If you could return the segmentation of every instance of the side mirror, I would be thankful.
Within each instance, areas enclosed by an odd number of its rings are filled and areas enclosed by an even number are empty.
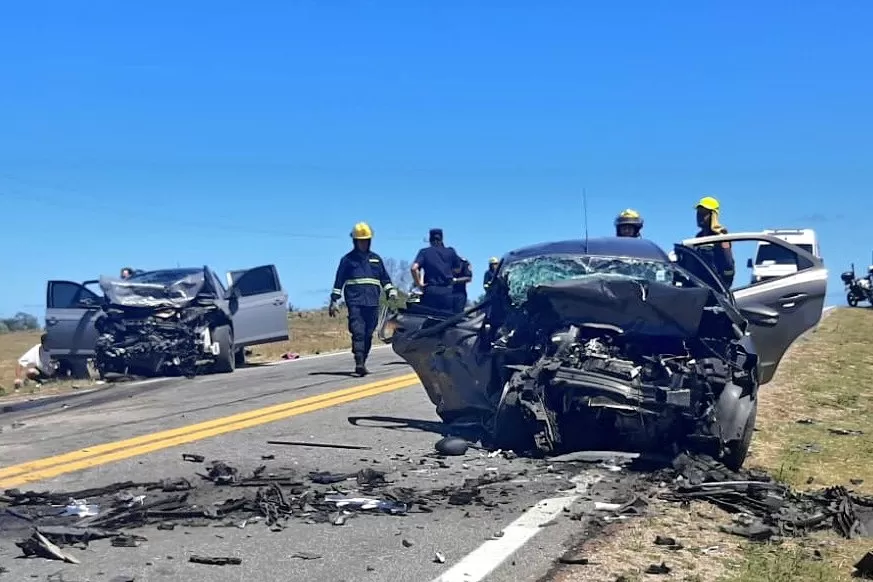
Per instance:
[[[754,304],[740,308],[741,313],[751,324],[767,327],[772,327],[778,324],[779,318],[779,311],[762,304]]]
[[[748,269],[753,269],[753,263],[751,258],[750,257],[747,261],[746,265]]]

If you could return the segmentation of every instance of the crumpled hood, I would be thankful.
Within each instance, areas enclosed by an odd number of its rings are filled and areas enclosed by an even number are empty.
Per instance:
[[[105,296],[110,304],[127,307],[154,308],[180,308],[190,304],[203,287],[205,282],[203,272],[186,276],[178,280],[168,284],[133,282],[118,278],[102,276],[99,280],[99,284]]]

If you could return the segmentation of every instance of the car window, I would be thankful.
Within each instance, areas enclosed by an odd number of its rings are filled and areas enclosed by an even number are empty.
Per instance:
[[[780,246],[768,243],[761,243],[758,247],[755,265],[762,265],[766,263],[782,265],[796,265],[797,255],[785,248]],[[796,245],[811,252],[813,251],[810,245]]]
[[[90,299],[96,302],[99,300],[99,296],[91,291],[80,285],[72,282],[54,282],[51,286],[50,306],[56,308],[64,309],[75,308],[79,308],[83,299]]]
[[[242,296],[249,296],[279,291],[279,288],[272,267],[259,267],[254,269],[247,271],[236,279],[235,288],[239,290]]]

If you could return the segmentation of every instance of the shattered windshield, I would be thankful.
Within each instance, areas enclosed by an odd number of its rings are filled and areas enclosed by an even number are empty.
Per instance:
[[[136,274],[125,281],[133,283],[168,285],[175,283],[189,276],[202,273],[202,269],[194,268],[187,268],[183,269],[175,269],[152,271]]]
[[[507,279],[510,299],[515,306],[523,304],[527,299],[528,290],[538,285],[573,279],[582,279],[592,277],[607,277],[640,279],[663,284],[672,284],[675,268],[669,263],[658,261],[619,257],[556,255],[546,255],[519,260],[504,267],[503,276]]]

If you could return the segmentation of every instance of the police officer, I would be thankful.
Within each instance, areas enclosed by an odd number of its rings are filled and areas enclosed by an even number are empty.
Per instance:
[[[614,223],[617,237],[630,237],[637,238],[641,237],[641,231],[643,227],[643,220],[638,212],[632,209],[626,209],[617,216]]]
[[[453,248],[444,246],[442,229],[434,228],[429,231],[429,240],[430,246],[420,249],[411,267],[411,273],[415,285],[424,291],[419,304],[437,310],[453,312],[453,281],[461,272],[461,259]],[[424,268],[424,277],[420,272]]]
[[[348,309],[348,328],[352,338],[352,350],[355,362],[355,373],[362,376],[369,373],[366,367],[366,361],[371,349],[372,337],[378,321],[380,298],[383,289],[389,298],[396,298],[397,292],[391,281],[381,257],[377,254],[371,251],[372,230],[366,222],[360,222],[355,225],[351,233],[354,248],[341,258],[336,274],[334,286],[330,297],[329,316],[335,318],[338,310],[336,303],[343,295]]]
[[[488,290],[491,284],[492,280],[496,275],[499,263],[499,259],[496,257],[491,257],[489,260],[489,266],[487,271],[485,272],[483,282],[483,286],[486,291]]]
[[[470,262],[465,258],[461,257],[460,260],[461,267],[459,273],[453,279],[453,297],[454,313],[462,313],[466,307],[468,299],[467,290],[467,286],[472,280],[472,270]]]
[[[715,244],[697,246],[698,251],[702,254],[711,267],[719,277],[727,289],[731,288],[735,273],[735,263],[730,242],[725,242]],[[699,230],[695,237],[700,237],[727,234],[728,230],[719,223],[720,203],[713,197],[707,196],[700,199],[696,206],[696,219]]]

